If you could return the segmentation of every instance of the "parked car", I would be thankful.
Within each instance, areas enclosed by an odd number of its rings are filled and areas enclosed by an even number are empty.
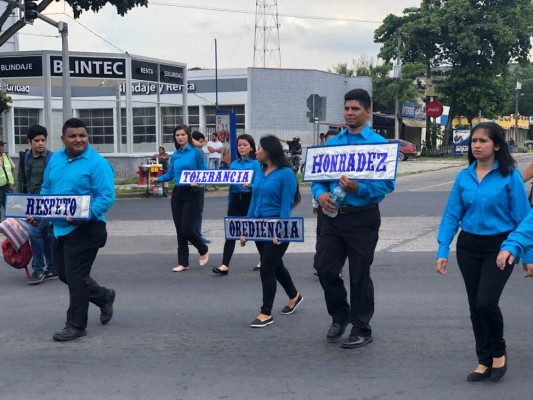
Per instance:
[[[398,157],[399,161],[404,161],[411,157],[419,156],[421,152],[418,152],[415,144],[399,139],[400,140],[392,139],[388,139],[388,141],[392,143],[396,143],[399,142],[399,152]]]
[[[524,147],[528,148],[529,149],[533,148],[533,140],[525,140],[524,143]]]

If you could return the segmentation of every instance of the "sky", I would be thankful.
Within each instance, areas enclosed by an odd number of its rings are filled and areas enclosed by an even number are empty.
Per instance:
[[[251,0],[153,0],[147,8],[142,7],[134,8],[123,17],[117,15],[113,7],[107,6],[98,13],[84,12],[78,20],[73,20],[71,8],[63,1],[51,3],[44,14],[57,21],[66,21],[69,26],[69,50],[74,51],[86,51],[112,53],[128,53],[149,57],[186,63],[188,67],[215,68],[215,38],[217,43],[218,68],[245,68],[253,66],[254,55],[255,15],[256,2]],[[278,0],[279,26],[279,40],[282,68],[296,68],[328,70],[338,63],[349,63],[363,56],[376,58],[380,45],[373,43],[373,32],[388,14],[401,15],[405,8],[419,6],[421,0],[375,0],[371,1],[353,0]],[[40,20],[36,20],[33,26],[27,25],[20,32],[19,40],[20,50],[61,50],[61,41],[56,28]],[[267,67],[280,67],[277,63],[267,58]],[[274,48],[278,44],[273,40],[269,40],[269,48]]]

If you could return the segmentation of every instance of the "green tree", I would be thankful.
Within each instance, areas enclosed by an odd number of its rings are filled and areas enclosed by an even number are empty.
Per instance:
[[[396,57],[397,36],[399,31],[403,42],[401,57],[405,62],[423,62],[427,69],[426,73],[429,78],[435,75],[436,69],[440,69],[444,78],[437,88],[450,107],[446,139],[451,131],[451,122],[455,115],[465,115],[470,120],[481,111],[482,115],[493,117],[504,111],[511,95],[507,87],[508,65],[511,61],[526,63],[531,46],[530,38],[533,34],[533,6],[530,0],[423,0],[420,7],[405,9],[402,16],[389,15],[375,32],[375,42],[383,44],[379,56],[388,63]]]

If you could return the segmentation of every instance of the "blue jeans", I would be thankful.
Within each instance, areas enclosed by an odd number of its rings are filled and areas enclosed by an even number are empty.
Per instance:
[[[208,168],[211,169],[220,169],[221,158],[210,158],[208,161]]]
[[[52,260],[51,253],[51,237],[50,220],[40,220],[38,226],[30,226],[28,232],[33,255],[32,262],[32,268],[33,272],[43,272],[45,265],[46,260],[47,272],[56,272],[56,268]]]

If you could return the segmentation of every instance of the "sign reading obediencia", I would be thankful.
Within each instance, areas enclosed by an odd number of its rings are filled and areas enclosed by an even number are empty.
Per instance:
[[[395,142],[390,143],[368,144],[312,147],[307,150],[303,181],[317,181],[338,180],[344,175],[350,179],[369,180],[395,180],[397,168],[399,143]]]
[[[6,217],[21,218],[56,219],[86,220],[90,218],[90,195],[66,196],[68,195],[36,195],[14,194],[6,194],[6,202],[5,211]]]
[[[238,240],[243,236],[246,240],[257,241],[273,241],[275,238],[282,242],[304,242],[304,222],[302,217],[278,219],[270,218],[254,218],[232,217],[225,217],[224,222],[225,236],[226,240]]]
[[[235,185],[251,184],[254,170],[232,170],[226,169],[224,170],[183,170],[181,174],[179,183],[187,185],[193,183],[198,183],[206,185],[222,184]]]

